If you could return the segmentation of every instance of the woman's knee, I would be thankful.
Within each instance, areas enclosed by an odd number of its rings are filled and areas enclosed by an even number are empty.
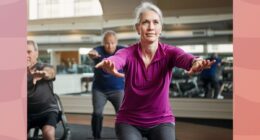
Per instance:
[[[116,133],[119,140],[142,140],[142,136],[138,129],[133,126],[127,124],[123,124],[119,123],[121,124],[116,124]]]
[[[175,125],[170,123],[165,123],[163,124],[159,124],[161,125],[157,126],[150,131],[149,134],[150,132],[149,136],[151,140],[159,140],[157,139],[164,140],[175,140]]]

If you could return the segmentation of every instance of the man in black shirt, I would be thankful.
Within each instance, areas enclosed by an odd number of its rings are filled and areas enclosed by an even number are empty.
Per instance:
[[[49,65],[43,64],[37,62],[38,54],[38,49],[37,45],[34,41],[28,40],[27,43],[27,87],[28,105],[27,103],[28,109],[28,120],[27,122],[28,130],[33,127],[38,127],[42,129],[43,135],[43,139],[46,140],[55,140],[55,128],[58,121],[58,109],[57,102],[53,94],[52,82],[55,78],[55,71],[53,67]]]

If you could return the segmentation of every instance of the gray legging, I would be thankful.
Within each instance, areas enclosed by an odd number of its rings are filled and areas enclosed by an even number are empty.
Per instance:
[[[92,101],[93,105],[93,111],[91,123],[92,130],[93,134],[92,134],[94,138],[100,138],[101,136],[102,127],[103,117],[103,113],[104,107],[108,99],[111,102],[114,107],[116,113],[119,109],[124,95],[123,94],[123,90],[111,91],[107,92],[103,92],[96,90],[93,89]]]
[[[149,140],[175,140],[175,125],[171,123],[163,123],[159,125],[153,126],[155,127],[146,128],[135,126],[123,123],[117,123],[115,129],[116,129],[116,133],[119,139],[120,140],[142,140],[142,137],[146,137]]]
[[[92,99],[93,107],[93,114],[102,116],[103,114],[104,107],[108,99],[111,102],[114,107],[116,113],[118,111],[122,101],[124,94],[123,95],[123,90],[119,90],[115,91],[104,92],[97,90],[93,89]]]

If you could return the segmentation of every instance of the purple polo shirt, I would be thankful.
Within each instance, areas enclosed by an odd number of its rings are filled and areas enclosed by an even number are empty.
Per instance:
[[[171,122],[175,122],[175,118],[172,112],[169,99],[169,88],[172,75],[172,70],[174,66],[188,70],[190,69],[194,56],[190,54],[186,53],[182,50],[176,47],[161,43],[159,43],[158,48],[153,59],[147,69],[141,57],[141,50],[140,43],[137,43],[128,47],[124,49],[119,50],[115,55],[106,59],[111,60],[115,63],[118,70],[123,68],[125,75],[125,93],[121,108],[117,114],[116,123],[125,123],[138,126],[147,127],[151,127],[163,123]]]

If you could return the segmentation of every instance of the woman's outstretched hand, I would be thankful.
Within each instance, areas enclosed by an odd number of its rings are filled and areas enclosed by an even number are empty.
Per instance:
[[[94,67],[96,68],[101,68],[105,71],[117,77],[123,78],[124,76],[125,75],[119,72],[118,71],[115,66],[113,62],[110,60],[103,60]]]
[[[208,60],[200,59],[199,60],[195,60],[195,62],[193,63],[191,68],[188,72],[188,74],[192,75],[193,74],[201,72],[203,69],[209,69],[212,65],[213,64],[217,61],[215,60],[211,60],[213,61]]]

